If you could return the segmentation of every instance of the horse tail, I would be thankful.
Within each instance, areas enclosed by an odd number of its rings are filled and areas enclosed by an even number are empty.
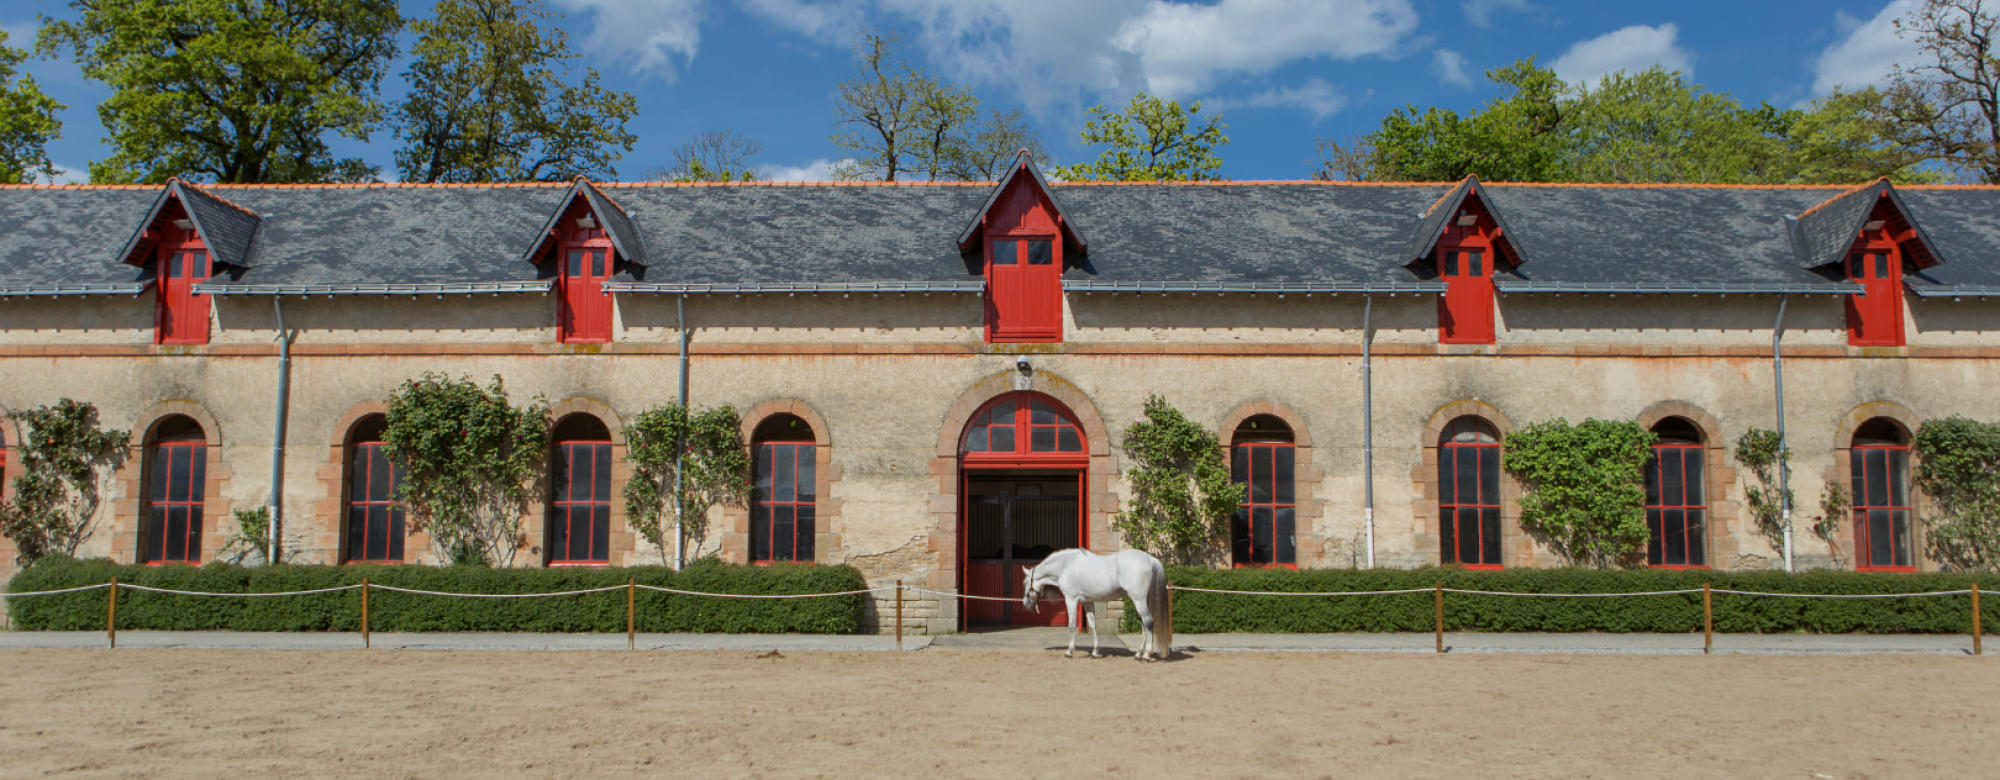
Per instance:
[[[1155,652],[1163,658],[1171,656],[1172,620],[1168,587],[1163,565],[1156,559],[1151,559],[1151,566],[1153,575],[1152,582],[1147,595],[1148,611],[1154,617]]]

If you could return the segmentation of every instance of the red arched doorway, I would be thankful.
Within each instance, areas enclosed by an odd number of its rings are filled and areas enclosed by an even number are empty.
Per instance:
[[[1018,604],[1023,567],[1035,564],[1057,549],[1088,546],[1085,483],[1089,454],[1083,431],[1065,405],[1040,393],[1014,392],[992,399],[972,416],[960,438],[958,458],[961,500],[958,535],[962,594],[1005,598],[1011,601],[967,600],[962,612],[966,628],[1012,625],[1064,625],[1066,617],[1060,604],[1048,602],[1026,611]]]

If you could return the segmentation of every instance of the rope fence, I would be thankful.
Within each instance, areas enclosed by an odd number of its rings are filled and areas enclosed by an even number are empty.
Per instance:
[[[0,592],[0,599],[29,598],[107,589],[106,630],[109,647],[116,647],[116,605],[120,589],[170,595],[225,598],[265,598],[313,595],[358,590],[360,594],[360,630],[366,647],[370,646],[369,599],[372,590],[443,598],[520,599],[586,595],[621,591],[626,593],[628,649],[636,646],[635,596],[639,590],[695,597],[772,600],[841,597],[890,591],[894,593],[896,641],[899,649],[903,646],[905,592],[961,601],[1016,602],[1018,598],[977,595],[906,585],[899,579],[892,585],[824,593],[782,594],[748,594],[695,591],[640,584],[630,579],[627,584],[567,591],[501,594],[436,591],[372,584],[365,578],[358,584],[297,591],[233,593],[179,590],[121,583],[115,578],[105,583],[42,591]],[[1511,598],[1609,598],[1702,595],[1705,654],[1712,652],[1714,625],[1712,597],[1716,594],[1761,598],[1852,600],[1970,596],[1972,655],[1983,655],[1981,603],[1981,590],[1976,584],[1966,589],[1880,594],[1807,594],[1716,589],[1709,587],[1657,591],[1590,593],[1539,593],[1445,588],[1441,582],[1432,588],[1361,591],[1261,591],[1217,589],[1168,585],[1168,630],[1172,626],[1172,592],[1189,592],[1233,596],[1322,598],[1434,594],[1436,652],[1444,653],[1444,597],[1446,593]]]

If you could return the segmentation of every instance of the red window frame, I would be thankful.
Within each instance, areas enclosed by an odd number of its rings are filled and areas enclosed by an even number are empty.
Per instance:
[[[612,302],[610,293],[603,291],[603,285],[612,275],[616,260],[615,253],[607,238],[592,237],[579,238],[585,234],[602,235],[602,231],[579,231],[559,246],[557,259],[560,296],[558,337],[561,343],[608,343],[611,339]]]
[[[1848,255],[1844,268],[1847,280],[1863,285],[1864,293],[1845,297],[1849,345],[1854,346],[1904,346],[1903,314],[1902,253],[1895,243],[1882,235],[1883,231],[1875,230],[1858,242],[1855,250]]]
[[[1069,410],[1053,400],[1031,392],[1016,392],[1000,396],[989,402],[974,414],[961,437],[960,448],[961,460],[972,464],[985,463],[1007,466],[1080,466],[1088,463],[1087,438]]]
[[[774,441],[758,443],[755,463],[751,507],[751,559],[753,563],[792,562],[811,562],[815,559],[817,447],[814,441]]]
[[[607,566],[609,562],[609,534],[611,507],[611,442],[607,440],[570,440],[557,443],[556,471],[551,474],[551,496],[549,504],[549,565],[553,567],[576,566]],[[580,472],[585,479],[576,479]]]
[[[1434,257],[1439,275],[1446,285],[1446,291],[1438,298],[1439,334],[1440,344],[1495,344],[1495,293],[1493,274],[1497,259],[1493,244],[1484,227],[1486,219],[1482,213],[1477,224],[1470,226],[1453,225],[1446,228],[1437,246]]]
[[[1232,480],[1246,486],[1245,498],[1232,518],[1231,550],[1233,567],[1265,567],[1296,568],[1296,490],[1295,479],[1296,451],[1293,442],[1238,442],[1232,448]]]
[[[1496,435],[1488,434],[1493,441],[1456,441],[1453,434],[1460,424],[1455,421],[1445,432],[1438,448],[1437,462],[1440,535],[1440,563],[1459,565],[1467,569],[1496,570],[1503,567],[1504,550],[1501,543],[1502,511],[1499,474],[1501,447]],[[1462,475],[1469,463],[1471,470],[1472,495],[1465,495]],[[1480,419],[1481,432],[1491,431],[1491,425]],[[1464,544],[1468,532],[1474,543],[1469,549]],[[1465,560],[1467,550],[1476,554],[1476,560]]]
[[[1915,572],[1913,512],[1910,504],[1909,465],[1910,446],[1906,443],[1854,444],[1850,450],[1850,463],[1856,571]]]
[[[140,560],[149,566],[176,563],[198,564],[201,560],[204,517],[207,444],[202,441],[164,441],[153,443],[149,469],[145,525],[140,536]],[[182,470],[176,479],[175,466]]]
[[[388,457],[385,443],[378,441],[355,442],[350,449],[348,465],[348,498],[346,516],[345,550],[347,563],[394,564],[405,561],[406,507],[393,497],[402,477],[402,470]]]
[[[154,343],[162,345],[197,345],[210,343],[210,304],[208,295],[193,293],[193,286],[213,276],[213,259],[196,233],[189,230],[179,234],[178,239],[163,242],[158,251],[155,280],[156,302]]]
[[[1706,447],[1700,443],[1665,442],[1652,445],[1653,456],[1645,471],[1646,504],[1645,508],[1649,533],[1647,548],[1648,565],[1653,568],[1676,569],[1709,569],[1706,557]]]

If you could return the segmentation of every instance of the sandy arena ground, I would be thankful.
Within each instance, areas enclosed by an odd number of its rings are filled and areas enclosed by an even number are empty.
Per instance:
[[[1709,657],[1193,653],[1168,663],[1140,664],[1125,658],[1065,660],[1052,653],[932,650],[911,653],[583,652],[16,650],[0,652],[0,775],[153,776],[733,776],[954,777],[1229,776],[1938,777],[1990,776],[2000,752],[2000,662],[1963,656]]]

